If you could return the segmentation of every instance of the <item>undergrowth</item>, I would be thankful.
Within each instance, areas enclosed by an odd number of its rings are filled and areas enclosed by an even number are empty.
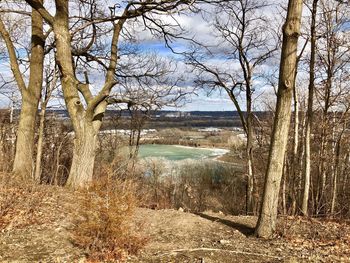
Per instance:
[[[81,215],[75,223],[76,226],[73,231],[73,243],[81,248],[85,250],[87,257],[90,262],[117,262],[125,260],[128,255],[137,253],[144,245],[146,240],[140,233],[139,226],[135,226],[132,222],[132,217],[137,203],[137,199],[135,193],[136,188],[134,184],[131,180],[123,180],[115,178],[108,167],[104,167],[99,178],[87,189],[81,191],[83,197],[80,205]]]
[[[132,219],[137,204],[136,187],[132,180],[118,179],[111,175],[109,167],[100,172],[100,177],[88,189],[76,191],[60,187],[18,181],[9,174],[0,174],[0,231],[9,235],[19,229],[30,230],[34,235],[43,228],[38,226],[45,226],[45,229],[53,229],[51,235],[55,235],[56,224],[68,230],[66,238],[83,251],[88,262],[120,262],[125,260],[128,255],[136,254],[145,244],[147,240],[141,233],[140,226],[136,225]],[[35,245],[30,253],[36,253]],[[46,242],[51,242],[48,237]],[[66,249],[62,247],[56,249]]]

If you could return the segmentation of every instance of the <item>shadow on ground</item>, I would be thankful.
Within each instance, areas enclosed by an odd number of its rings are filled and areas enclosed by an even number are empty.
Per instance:
[[[225,225],[233,228],[237,230],[246,236],[252,236],[254,233],[254,228],[251,227],[243,224],[224,219],[217,217],[212,216],[202,213],[194,213],[197,215],[203,218],[214,222],[218,222]]]

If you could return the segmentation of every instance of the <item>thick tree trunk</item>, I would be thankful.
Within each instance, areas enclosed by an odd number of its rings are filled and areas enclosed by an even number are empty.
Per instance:
[[[17,54],[9,33],[7,31],[1,19],[0,20],[0,33],[4,40],[9,54],[11,68],[18,87],[21,92],[22,98],[22,105],[17,133],[16,150],[13,166],[13,173],[24,179],[32,179],[34,165],[33,160],[33,154],[36,116],[42,88],[43,74],[44,52],[45,38],[43,34],[43,23],[42,18],[38,12],[33,8],[31,22],[32,22],[31,31],[30,66],[29,64],[30,70],[28,88],[25,83],[18,62]],[[39,0],[40,4],[44,1]]]
[[[76,136],[74,144],[73,158],[67,185],[73,187],[87,187],[92,180],[95,156],[95,152],[97,147],[97,135],[101,125],[103,116],[107,106],[106,100],[110,93],[112,88],[116,84],[115,77],[115,72],[118,59],[118,48],[119,36],[126,19],[120,19],[114,26],[113,35],[111,45],[111,53],[104,86],[96,96],[93,96],[89,87],[88,83],[82,84],[76,79],[74,66],[72,62],[71,41],[71,35],[69,31],[69,5],[68,1],[62,0],[56,0],[56,13],[54,18],[42,10],[43,15],[45,15],[48,22],[52,24],[55,35],[56,45],[56,60],[61,73],[61,82],[65,101],[72,123]],[[79,93],[83,96],[87,105],[84,107],[80,99]],[[128,14],[126,9],[124,15]]]
[[[24,100],[23,100],[17,132],[16,149],[14,162],[13,167],[13,172],[18,176],[24,179],[27,178],[31,178],[33,174],[34,163],[33,156],[34,142],[35,130],[36,118],[38,105],[38,101],[34,97],[31,101],[28,96],[24,96]]]
[[[295,82],[295,76],[297,64],[297,49],[298,39],[300,32],[300,26],[303,0],[289,0],[288,11],[286,22],[283,27],[283,39],[280,69],[278,94],[277,95],[277,103],[269,155],[261,210],[255,232],[257,236],[266,238],[270,237],[274,234],[276,226],[279,192],[283,168],[291,114],[291,104]]]
[[[67,185],[74,188],[81,187],[87,187],[87,184],[92,181],[97,145],[97,135],[92,126],[92,124],[84,124],[84,132],[78,132],[74,141],[73,159],[71,165],[69,177],[67,183]]]

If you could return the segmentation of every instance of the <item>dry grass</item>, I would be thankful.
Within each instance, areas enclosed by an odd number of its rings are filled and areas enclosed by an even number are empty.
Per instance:
[[[7,238],[0,251],[5,250],[7,259],[16,260],[21,257],[31,256],[41,260],[51,260],[50,252],[57,250],[76,251],[68,244],[72,244],[86,257],[89,262],[119,262],[125,260],[128,255],[137,253],[144,245],[146,240],[140,233],[140,226],[136,226],[132,221],[133,213],[137,203],[134,183],[130,180],[123,180],[109,177],[107,168],[98,180],[88,190],[72,191],[65,188],[46,185],[38,185],[15,180],[8,174],[0,174],[0,231],[6,234]],[[11,240],[18,242],[18,234],[20,230],[32,236],[41,236],[45,245],[36,246],[31,243],[26,243],[26,237],[20,245],[23,249],[22,255],[15,254],[11,257],[6,248],[13,245]],[[71,255],[79,258],[78,251],[75,255]],[[26,251],[25,247],[31,250]],[[56,243],[58,247],[54,247]]]
[[[84,250],[90,262],[100,262],[104,261],[111,262],[117,262],[125,260],[128,255],[137,253],[144,245],[146,240],[140,233],[139,228],[132,224],[132,218],[134,210],[137,204],[137,200],[135,193],[135,184],[130,180],[125,180],[117,179],[112,177],[108,167],[101,172],[101,177],[88,189],[81,192],[83,197],[80,206],[81,211],[80,216],[75,223],[76,226],[73,231],[73,243]]]

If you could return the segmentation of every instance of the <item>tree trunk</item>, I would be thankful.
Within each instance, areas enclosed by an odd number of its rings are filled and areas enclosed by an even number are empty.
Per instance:
[[[335,162],[333,176],[333,184],[331,204],[331,216],[334,216],[338,189],[337,188],[337,184],[339,175],[343,169],[340,169],[339,165],[340,161],[341,148],[341,144],[343,135],[346,128],[346,122],[344,121],[343,129],[342,130],[335,144]]]
[[[255,232],[257,236],[266,238],[270,237],[274,234],[276,226],[279,192],[283,168],[291,114],[291,104],[295,82],[295,76],[297,64],[297,51],[298,39],[300,32],[300,26],[303,0],[289,0],[286,22],[283,27],[283,39],[280,68],[279,83],[276,110],[269,154],[268,163],[265,181],[263,199],[259,217]]]
[[[324,191],[326,184],[326,176],[327,178],[326,169],[326,152],[328,145],[327,141],[328,139],[328,133],[325,128],[328,124],[328,118],[324,116],[323,121],[323,125],[321,135],[321,143],[319,157],[320,161],[319,166],[319,175],[317,189],[316,199],[315,210],[317,215],[320,211],[322,206]],[[328,114],[327,112],[323,115]]]
[[[331,208],[330,212],[332,217],[334,216],[336,200],[337,196],[337,180],[339,169],[338,171],[339,156],[337,156],[337,167],[335,169],[333,176],[333,184],[332,195],[331,204]]]
[[[77,132],[74,142],[73,158],[70,170],[69,179],[68,177],[67,185],[73,188],[82,187],[87,187],[87,183],[91,182],[93,178],[93,172],[95,159],[97,146],[97,134],[94,129],[90,123],[85,123],[83,131]]]
[[[299,109],[298,94],[295,86],[294,88],[293,94],[294,102],[294,132],[293,149],[292,162],[291,166],[292,186],[292,215],[295,215],[296,211],[297,203],[297,196],[298,196],[296,183],[300,180],[297,175],[297,166],[299,163],[297,156],[298,155],[299,143]]]
[[[33,156],[34,142],[35,131],[36,117],[38,105],[38,102],[35,98],[31,100],[30,99],[26,99],[27,95],[24,95],[17,132],[16,149],[14,162],[13,167],[13,172],[19,176],[23,179],[27,178],[31,178],[34,166]]]
[[[35,167],[35,172],[34,177],[35,181],[40,183],[41,175],[41,163],[43,147],[45,123],[46,105],[42,105],[41,110],[39,116],[40,116],[39,123],[38,139],[37,144],[37,149]]]
[[[287,190],[286,192],[287,186],[287,154],[284,161],[283,175],[282,185],[282,210],[283,215],[287,215],[287,201],[286,203],[287,197],[286,198],[287,192]]]
[[[348,170],[350,162],[350,153],[348,149],[347,152],[343,162],[344,162],[343,165],[342,174],[343,178],[342,183],[342,187],[341,192],[342,190],[342,203],[346,203],[346,192],[348,188],[347,189],[348,179]]]
[[[309,199],[310,179],[310,168],[311,170],[310,163],[310,124],[308,120],[306,123],[305,138],[305,142],[304,165],[304,187],[302,205],[302,214],[306,216],[308,215],[308,205]]]
[[[308,211],[309,193],[310,186],[311,158],[310,148],[311,132],[313,113],[313,104],[315,73],[315,63],[316,41],[316,22],[317,6],[318,0],[313,1],[312,11],[311,34],[311,56],[310,60],[309,83],[308,106],[306,124],[305,139],[304,144],[305,142],[304,169],[304,186],[302,206],[302,211],[303,215],[308,215]]]
[[[252,142],[253,138],[252,134],[251,121],[247,121],[247,145],[246,143],[247,173],[248,184],[247,191],[247,214],[251,213],[255,214],[255,203],[256,203],[254,199],[255,186],[253,170],[253,149]]]
[[[10,156],[11,160],[13,158],[14,160],[15,150],[16,134],[15,130],[14,119],[14,101],[15,99],[13,95],[12,96],[11,101],[10,118],[10,124],[11,130],[10,137],[11,143]]]
[[[24,179],[32,179],[34,165],[33,160],[33,154],[36,116],[42,88],[45,38],[43,34],[43,21],[41,15],[33,8],[31,19],[31,34],[30,61],[29,68],[30,70],[28,88],[25,83],[18,62],[17,54],[9,33],[7,32],[4,23],[0,20],[0,33],[4,40],[9,54],[11,68],[18,87],[21,92],[22,98],[22,105],[18,127],[17,134],[15,158],[14,157],[13,170],[14,174]],[[44,0],[39,0],[41,4]]]

